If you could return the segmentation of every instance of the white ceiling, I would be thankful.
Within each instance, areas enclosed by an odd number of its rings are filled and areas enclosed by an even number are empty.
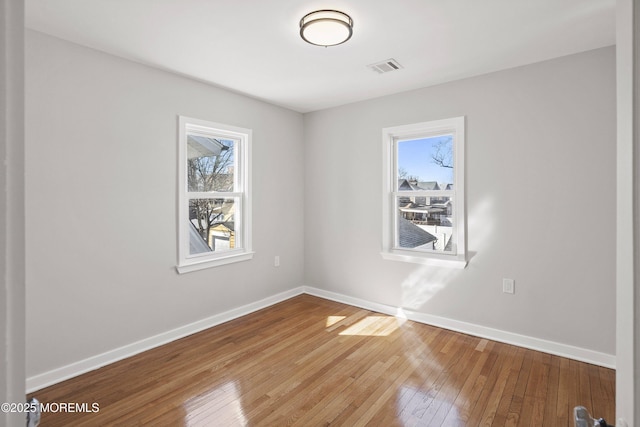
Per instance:
[[[307,112],[463,78],[615,44],[615,0],[325,0],[27,0],[26,23],[28,28],[145,64],[213,84],[301,112]],[[337,9],[349,14],[354,20],[353,38],[343,45],[326,48],[306,44],[299,36],[299,20],[305,14],[316,9]],[[365,66],[390,58],[397,60],[405,69],[378,75]]]

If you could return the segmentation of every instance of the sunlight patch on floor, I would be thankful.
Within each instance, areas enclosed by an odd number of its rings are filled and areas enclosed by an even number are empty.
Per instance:
[[[399,328],[404,321],[391,316],[376,315],[372,316],[367,316],[356,323],[350,326],[339,334],[345,336],[387,336]]]
[[[346,318],[346,316],[328,316],[327,318],[325,327],[330,327]]]
[[[188,427],[199,427],[207,425],[248,425],[241,403],[241,399],[237,384],[232,381],[224,384],[212,390],[190,399],[183,404],[186,413],[184,426]]]

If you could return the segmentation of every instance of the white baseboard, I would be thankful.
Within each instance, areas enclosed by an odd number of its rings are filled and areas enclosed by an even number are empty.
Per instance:
[[[183,326],[118,348],[72,363],[68,365],[27,378],[26,384],[28,394],[46,387],[129,357],[187,336],[240,317],[270,306],[298,295],[304,292],[304,287],[298,287],[252,303],[212,316]]]
[[[615,369],[616,363],[616,356],[565,344],[514,333],[438,316],[412,311],[348,296],[316,288],[305,286],[304,293],[385,314],[405,317],[410,320],[487,339],[559,356],[609,368]]]
[[[586,349],[500,330],[437,316],[402,309],[308,286],[302,286],[275,295],[186,325],[70,364],[26,379],[27,393],[31,393],[46,387],[176,340],[262,309],[304,293],[342,303],[393,316],[403,316],[410,320],[467,334],[560,356],[609,368],[615,369],[616,360],[615,356]]]

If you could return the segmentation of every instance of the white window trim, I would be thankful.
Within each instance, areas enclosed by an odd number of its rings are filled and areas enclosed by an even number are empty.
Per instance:
[[[382,132],[383,146],[383,181],[382,248],[381,255],[382,259],[462,269],[467,266],[466,245],[466,224],[464,162],[465,140],[465,116],[393,127],[383,128]],[[401,139],[419,138],[442,135],[446,133],[454,134],[454,188],[452,192],[455,200],[453,216],[456,225],[455,242],[456,249],[455,254],[449,254],[398,248],[395,242],[398,218],[395,197],[397,182],[397,141]]]
[[[252,259],[253,255],[252,248],[251,227],[252,223],[251,212],[251,152],[252,130],[183,116],[179,116],[178,137],[178,205],[177,209],[178,253],[178,260],[176,269],[180,274]],[[187,205],[190,197],[197,197],[200,193],[188,191],[186,164],[187,164],[187,130],[205,134],[214,134],[218,137],[227,137],[238,141],[236,158],[237,166],[234,172],[238,181],[241,191],[222,193],[225,198],[238,197],[240,208],[240,215],[235,219],[237,232],[236,241],[241,241],[241,248],[218,253],[214,252],[194,255],[189,254],[189,222]],[[211,193],[201,193],[209,197]]]

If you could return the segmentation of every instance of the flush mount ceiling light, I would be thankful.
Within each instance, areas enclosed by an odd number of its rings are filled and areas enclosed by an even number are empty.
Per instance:
[[[353,31],[353,21],[350,16],[342,12],[334,10],[318,10],[305,15],[300,22],[300,35],[302,39],[311,44],[321,46],[332,46],[342,44],[351,38]]]

